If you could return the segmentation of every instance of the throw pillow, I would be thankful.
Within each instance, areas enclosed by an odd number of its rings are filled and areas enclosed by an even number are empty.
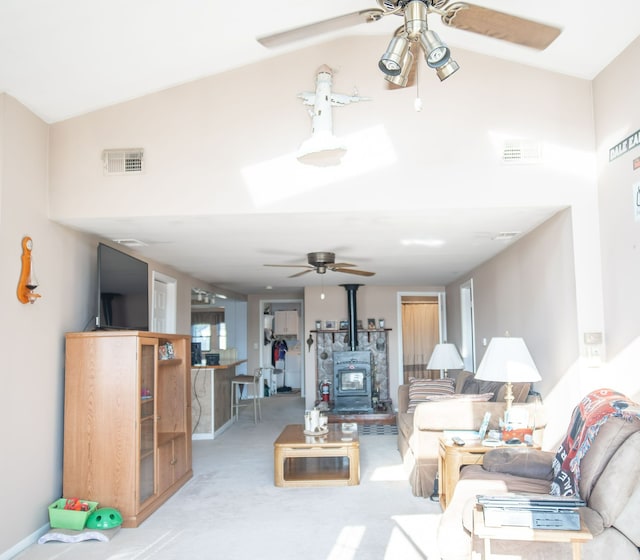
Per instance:
[[[454,395],[454,380],[449,378],[433,380],[425,379],[409,378],[409,404],[407,412],[413,413],[418,403],[427,401],[434,395]]]
[[[465,381],[461,391],[459,391],[463,394],[478,394],[480,391],[480,385],[478,381],[473,378],[475,377],[468,377]]]
[[[487,381],[480,381],[479,384],[480,388],[479,392],[491,392],[495,394],[493,395],[497,395],[501,389],[505,384],[501,382]]]
[[[483,464],[483,469],[490,472],[497,472],[530,478],[552,481],[553,477],[553,469],[552,465],[554,454],[555,453],[525,448],[501,448],[491,450],[484,455]]]

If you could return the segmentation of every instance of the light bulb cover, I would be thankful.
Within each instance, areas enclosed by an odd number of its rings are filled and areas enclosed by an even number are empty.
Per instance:
[[[440,39],[436,32],[428,30],[420,35],[420,42],[424,52],[425,60],[430,68],[438,68],[446,64],[450,57],[450,50]]]
[[[384,79],[395,85],[400,87],[404,87],[407,85],[410,72],[413,65],[414,59],[413,55],[410,49],[408,49],[403,60],[401,65],[402,69],[400,73],[396,76],[386,75]]]
[[[453,59],[449,59],[449,61],[445,64],[436,69],[436,73],[441,82],[443,81],[459,70],[459,66]]]
[[[402,36],[394,36],[391,40],[387,49],[380,59],[378,65],[381,71],[387,75],[396,76],[400,74],[402,70],[402,62],[409,47],[408,40]]]

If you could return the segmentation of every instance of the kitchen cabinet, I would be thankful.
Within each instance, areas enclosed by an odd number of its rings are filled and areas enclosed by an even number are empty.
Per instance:
[[[292,335],[296,336],[299,334],[298,329],[299,318],[297,310],[287,310],[283,311],[275,311],[274,329],[274,333],[276,336],[281,335]]]

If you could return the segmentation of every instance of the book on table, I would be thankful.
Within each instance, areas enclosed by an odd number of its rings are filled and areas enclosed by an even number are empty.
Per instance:
[[[580,530],[580,521],[579,508],[585,506],[586,502],[574,496],[558,496],[543,494],[520,494],[513,493],[498,496],[482,495],[476,495],[477,503],[482,506],[485,526],[490,527],[516,526],[538,529]]]

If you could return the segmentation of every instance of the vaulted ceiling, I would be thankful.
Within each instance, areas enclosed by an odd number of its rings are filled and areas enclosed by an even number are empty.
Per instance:
[[[276,4],[255,0],[233,3],[198,0],[112,0],[105,4],[76,0],[54,3],[44,0],[4,0],[0,4],[0,89],[17,99],[46,122],[54,123],[180,84],[221,73],[344,36],[359,35],[380,35],[380,50],[362,63],[378,74],[377,60],[400,21],[394,16],[271,49],[264,48],[256,38],[360,9],[377,7],[375,0],[282,0]],[[203,232],[195,222],[173,232],[176,243],[161,253],[157,247],[148,255],[186,270],[196,270],[200,278],[249,294],[282,277],[281,289],[298,288],[317,279],[310,273],[297,280],[285,280],[287,269],[265,269],[260,263],[304,264],[306,251],[334,250],[339,261],[348,261],[378,273],[367,283],[392,284],[446,283],[469,266],[481,262],[505,246],[485,242],[502,231],[527,231],[553,213],[558,208],[519,209],[501,208],[478,213],[468,211],[457,213],[458,228],[450,227],[451,218],[438,214],[401,217],[379,213],[365,244],[344,243],[364,227],[355,212],[350,227],[331,214],[292,217],[286,225],[266,216],[245,223],[235,217],[223,218],[215,225],[224,226],[235,243],[216,252],[216,272],[208,271],[199,263],[187,262],[182,248]],[[453,50],[464,49],[579,78],[592,79],[640,34],[640,1],[622,0],[610,5],[592,0],[511,0],[478,0],[477,4],[562,28],[561,35],[543,52],[443,26],[437,17],[430,24]],[[449,249],[431,264],[428,273],[414,266],[415,259],[398,251],[399,243],[429,243],[411,236],[420,223],[438,224]],[[244,239],[247,228],[276,236],[285,226],[288,231],[324,231],[322,246],[310,237],[264,254],[248,253],[255,236]],[[151,237],[164,227],[161,221],[141,219],[126,233],[128,237]],[[83,228],[103,236],[110,233],[108,226],[83,224]],[[341,273],[327,273],[338,276],[342,282],[355,278]],[[227,271],[220,269],[236,259]]]

